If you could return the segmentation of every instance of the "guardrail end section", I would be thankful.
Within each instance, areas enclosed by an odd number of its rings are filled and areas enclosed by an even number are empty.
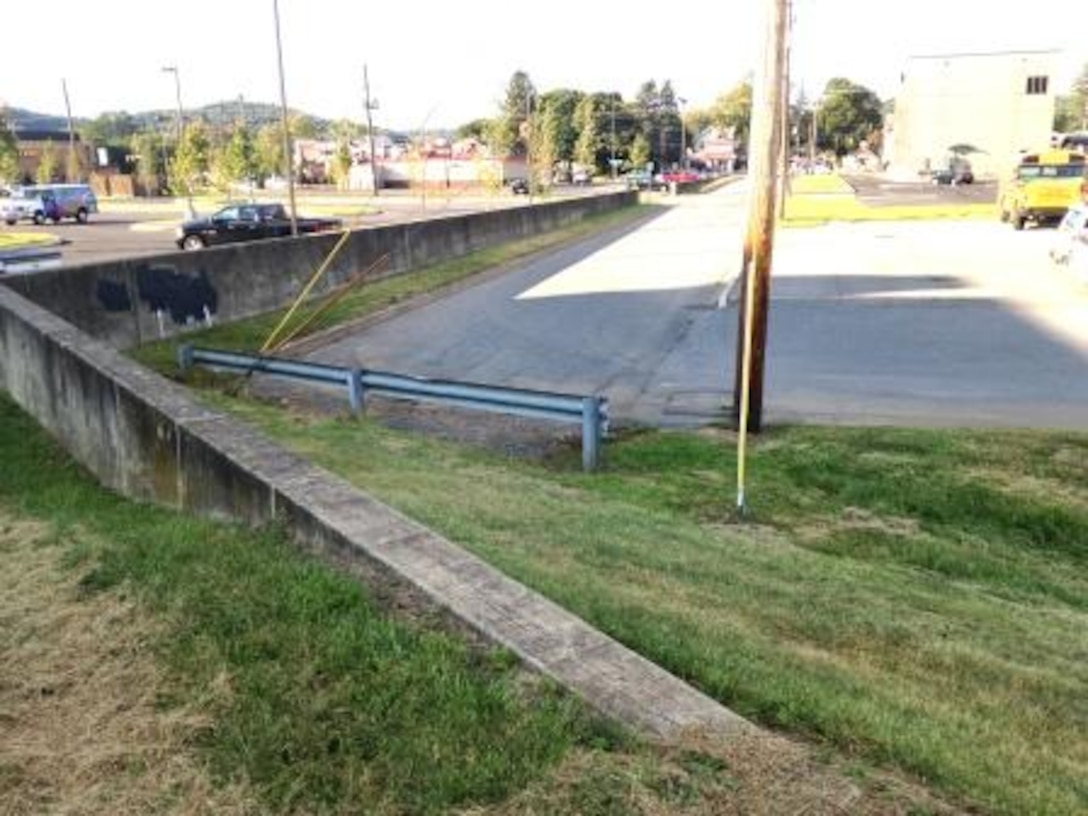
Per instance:
[[[363,381],[363,371],[360,369],[350,369],[347,373],[347,382],[349,394],[350,409],[353,415],[359,415],[365,408],[365,391]]]
[[[193,366],[194,352],[194,346],[190,343],[180,344],[177,350],[177,360],[179,368],[183,373]]]
[[[590,472],[597,469],[599,462],[603,426],[602,419],[602,398],[597,396],[583,397],[582,426],[583,470]]]

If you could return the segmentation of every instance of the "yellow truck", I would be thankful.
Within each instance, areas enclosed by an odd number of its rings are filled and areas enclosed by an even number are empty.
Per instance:
[[[1085,154],[1078,150],[1054,149],[1023,156],[1012,173],[1001,185],[999,196],[999,208],[1002,222],[1011,222],[1015,229],[1021,230],[1029,220],[1038,223],[1060,220],[1071,206],[1088,199],[1088,180]]]

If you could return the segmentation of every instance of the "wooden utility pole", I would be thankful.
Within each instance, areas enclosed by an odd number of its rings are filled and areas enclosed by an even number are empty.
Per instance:
[[[62,78],[62,88],[66,109],[69,145],[69,156],[66,171],[66,180],[70,182],[77,181],[82,181],[82,177],[79,159],[76,150],[75,137],[75,133],[66,79]],[[68,177],[74,168],[77,178],[72,178]]]
[[[790,147],[791,143],[790,118],[791,35],[793,24],[793,0],[787,0],[787,16],[785,38],[784,68],[782,72],[783,92],[781,102],[781,152],[777,196],[777,215],[780,222],[785,218],[786,197],[790,192]]]
[[[782,107],[787,0],[764,0],[766,29],[763,54],[754,77],[753,104],[749,149],[750,207],[742,262],[743,302],[738,323],[737,361],[734,392],[734,401],[740,434],[738,456],[738,506],[744,508],[744,456],[748,430],[759,432],[762,427],[764,370],[775,217],[776,179],[782,144]]]

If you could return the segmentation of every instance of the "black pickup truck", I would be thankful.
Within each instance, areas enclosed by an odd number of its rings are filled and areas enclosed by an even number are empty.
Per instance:
[[[241,204],[228,206],[209,216],[186,221],[177,228],[176,241],[179,248],[189,250],[212,246],[287,236],[291,236],[291,220],[282,204],[269,203],[265,204]],[[339,219],[297,218],[298,234],[304,234],[341,229],[343,224]]]

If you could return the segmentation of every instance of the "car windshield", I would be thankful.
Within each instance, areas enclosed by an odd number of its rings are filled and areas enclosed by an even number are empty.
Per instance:
[[[1078,178],[1085,174],[1084,164],[1050,165],[1021,165],[1018,170],[1018,177],[1023,180],[1042,178]]]

